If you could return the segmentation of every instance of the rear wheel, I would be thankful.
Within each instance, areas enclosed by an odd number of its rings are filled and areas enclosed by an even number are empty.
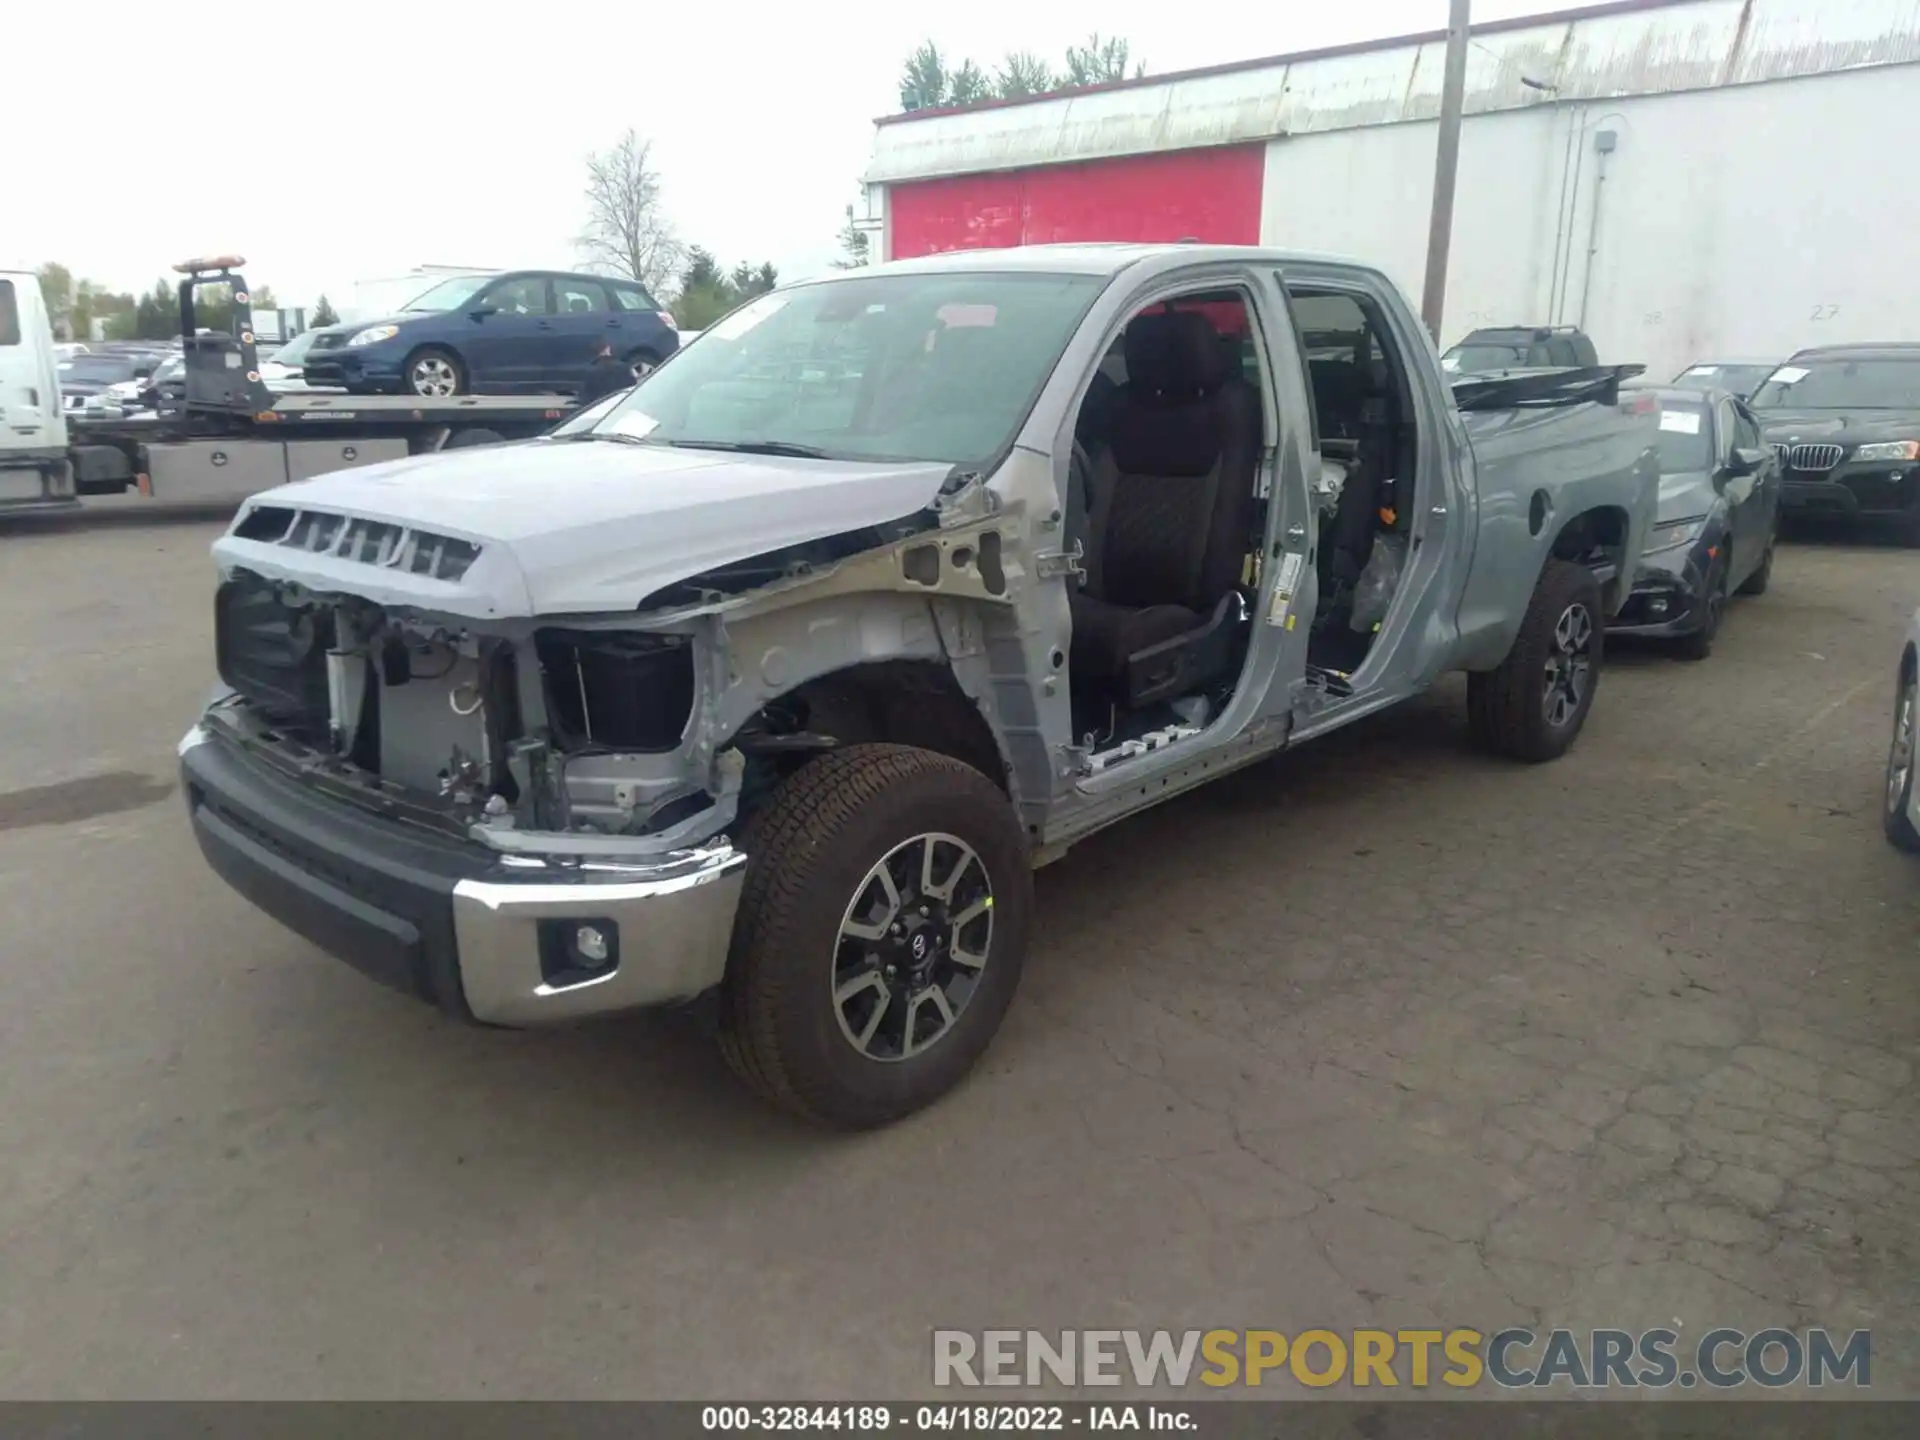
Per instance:
[[[722,1051],[738,1074],[767,1099],[816,1123],[857,1130],[890,1123],[933,1102],[961,1080],[988,1046],[1014,994],[1023,964],[1033,881],[1024,833],[1007,798],[981,771],[943,755],[900,745],[854,745],[819,757],[782,783],[742,840],[750,859],[722,995]]]
[[[1550,559],[1543,570],[1509,654],[1498,669],[1468,676],[1469,724],[1476,741],[1493,752],[1524,761],[1539,763],[1562,756],[1582,729],[1590,711],[1603,658],[1602,598],[1597,580],[1583,565]]]
[[[1920,708],[1920,684],[1914,664],[1910,661],[1904,664],[1896,698],[1894,724],[1887,765],[1883,823],[1887,837],[1896,847],[1909,852],[1920,852],[1920,830],[1916,830],[1911,818],[1914,785],[1916,713]]]
[[[659,357],[651,351],[637,350],[625,357],[625,362],[636,381],[644,378],[654,370],[661,362]]]
[[[432,398],[443,398],[465,393],[467,378],[460,361],[452,352],[438,347],[425,347],[408,358],[404,371],[404,379],[407,390],[414,395]]]

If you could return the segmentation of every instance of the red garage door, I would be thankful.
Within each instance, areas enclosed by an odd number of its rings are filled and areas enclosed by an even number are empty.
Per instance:
[[[953,250],[1074,241],[1171,242],[1190,237],[1212,243],[1257,244],[1259,240],[1264,144],[1151,154],[1076,164],[903,183],[893,186],[888,199],[893,259]]]

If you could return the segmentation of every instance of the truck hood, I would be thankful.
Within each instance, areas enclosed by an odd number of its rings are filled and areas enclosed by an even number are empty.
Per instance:
[[[1780,409],[1755,412],[1768,442],[1794,443],[1804,440],[1835,441],[1848,444],[1913,439],[1920,439],[1920,412],[1899,410],[1867,409],[1849,411]]]
[[[221,563],[373,600],[481,618],[631,610],[666,586],[770,551],[904,519],[931,506],[952,468],[942,462],[864,463],[741,455],[608,441],[538,441],[527,444],[472,448],[372,465],[272,489],[254,497],[214,548]],[[458,579],[446,580],[267,540],[240,538],[249,515],[263,506],[313,510],[392,524],[473,542],[482,552]]]

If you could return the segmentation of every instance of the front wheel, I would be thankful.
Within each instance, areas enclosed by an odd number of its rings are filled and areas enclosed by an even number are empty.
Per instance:
[[[1710,657],[1728,605],[1727,566],[1724,561],[1718,561],[1706,579],[1701,622],[1697,628],[1680,638],[1674,652],[1682,659],[1697,661]]]
[[[1920,709],[1920,674],[1911,663],[1904,665],[1896,698],[1894,728],[1887,765],[1883,824],[1888,840],[1900,850],[1920,853],[1920,834],[1911,819],[1914,786],[1916,711]]]
[[[449,351],[435,347],[420,350],[407,359],[404,374],[405,384],[410,394],[432,398],[445,398],[463,393],[466,387],[466,375],[458,358]]]
[[[1778,536],[1778,526],[1768,536],[1765,550],[1759,564],[1742,583],[1737,593],[1743,596],[1753,597],[1763,595],[1769,589],[1771,573],[1774,562]]]
[[[1469,725],[1477,742],[1494,753],[1533,763],[1555,759],[1566,752],[1585,724],[1598,682],[1604,646],[1602,597],[1598,583],[1589,569],[1570,561],[1548,560],[1507,657],[1497,669],[1468,676]]]
[[[782,783],[742,840],[749,857],[723,992],[720,1040],[731,1067],[768,1100],[811,1121],[839,1128],[864,1129],[891,1123],[933,1102],[962,1079],[989,1045],[1015,993],[1024,959],[1033,882],[1025,835],[1005,794],[978,769],[933,752],[897,745],[857,745],[824,754]]]

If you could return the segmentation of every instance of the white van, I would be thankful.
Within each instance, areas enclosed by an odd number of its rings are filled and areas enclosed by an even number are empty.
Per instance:
[[[65,506],[73,502],[74,488],[67,456],[68,434],[62,406],[50,320],[35,275],[24,271],[0,271],[0,502],[29,503],[37,500]]]

